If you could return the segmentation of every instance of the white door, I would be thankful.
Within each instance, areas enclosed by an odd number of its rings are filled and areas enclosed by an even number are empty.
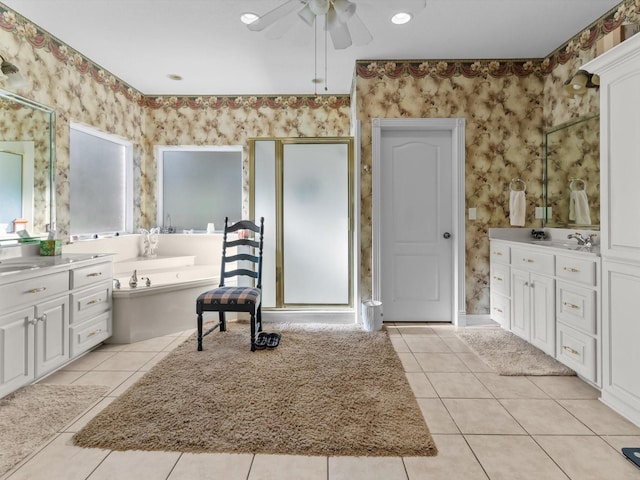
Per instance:
[[[453,258],[452,157],[452,130],[425,130],[405,131],[383,130],[380,143],[381,159],[380,171],[381,183],[381,272],[382,302],[385,321],[436,321],[451,322],[453,318]]]

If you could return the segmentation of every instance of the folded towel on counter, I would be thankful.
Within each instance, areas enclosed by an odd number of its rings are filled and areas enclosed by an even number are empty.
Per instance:
[[[580,225],[590,225],[591,223],[589,202],[585,190],[572,190],[570,196],[570,203],[569,220],[574,223]]]
[[[511,190],[509,200],[509,210],[510,224],[513,226],[525,226],[526,208],[526,202],[525,191],[515,191]]]

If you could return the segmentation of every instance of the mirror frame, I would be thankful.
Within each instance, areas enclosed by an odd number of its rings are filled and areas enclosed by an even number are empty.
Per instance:
[[[0,98],[17,103],[23,106],[42,112],[48,117],[49,123],[49,156],[48,160],[49,168],[49,173],[48,177],[49,183],[49,230],[55,230],[56,214],[56,200],[55,178],[56,174],[55,145],[55,137],[56,133],[55,124],[55,110],[47,106],[30,99],[21,96],[12,92],[0,89]],[[11,237],[10,241],[14,242],[17,240]]]
[[[549,135],[587,121],[599,118],[600,114],[597,113],[583,116],[550,128],[543,132],[543,153],[544,157],[542,185],[543,185],[543,194],[545,209],[545,214],[543,220],[543,227],[556,228],[574,228],[574,224],[567,223],[550,222],[548,217],[549,199],[548,176],[549,178]],[[576,225],[575,227],[584,230],[600,230],[600,223],[591,225]],[[598,160],[600,164],[600,159],[598,154]],[[600,205],[600,198],[597,203]]]

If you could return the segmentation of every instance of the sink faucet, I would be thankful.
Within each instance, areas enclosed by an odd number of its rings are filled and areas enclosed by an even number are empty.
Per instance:
[[[592,239],[597,236],[595,234],[591,234],[586,237],[581,234],[580,232],[576,232],[575,234],[570,234],[566,237],[569,239],[575,238],[580,246],[591,247],[592,245]]]

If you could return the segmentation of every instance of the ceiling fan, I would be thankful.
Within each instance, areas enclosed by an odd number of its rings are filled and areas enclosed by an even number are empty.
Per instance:
[[[272,38],[280,38],[296,21],[294,13],[309,26],[313,26],[318,17],[324,17],[325,29],[330,35],[335,49],[344,49],[352,45],[364,45],[370,42],[373,37],[356,12],[357,6],[355,2],[348,0],[289,0],[263,15],[247,26],[251,31],[260,31],[269,28]],[[423,8],[426,0],[419,0]]]

